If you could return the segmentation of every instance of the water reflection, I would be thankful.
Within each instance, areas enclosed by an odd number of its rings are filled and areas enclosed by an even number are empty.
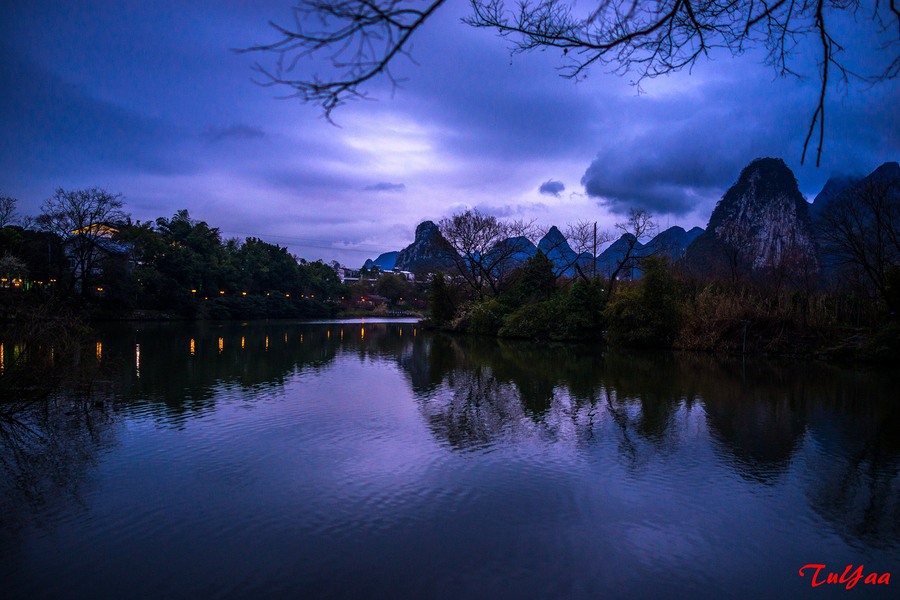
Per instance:
[[[839,484],[823,484],[817,497],[830,498],[836,515],[854,503],[844,495],[863,484],[874,500],[896,490],[896,479],[890,477],[900,451],[890,433],[897,425],[897,410],[888,393],[895,380],[890,374],[856,374],[818,364],[727,361],[704,355],[602,354],[586,346],[533,344],[418,334],[417,323],[345,323],[322,324],[264,323],[194,326],[152,325],[106,331],[96,343],[97,359],[112,365],[130,363],[134,368],[115,371],[123,399],[152,403],[157,417],[182,419],[214,407],[222,386],[250,391],[283,386],[296,374],[324,369],[341,353],[353,353],[360,361],[383,359],[394,362],[404,371],[433,435],[455,449],[483,448],[497,442],[528,438],[586,443],[613,435],[622,459],[634,466],[647,462],[655,452],[668,452],[693,437],[700,418],[722,459],[739,475],[762,484],[773,484],[803,449],[811,444],[828,456],[825,473],[840,471]],[[872,514],[888,510],[870,506]]]
[[[812,475],[807,495],[814,510],[836,525],[845,539],[875,546],[895,546],[900,538],[900,443],[896,434],[900,429],[900,415],[895,402],[885,403],[874,401],[871,388],[863,382],[849,379],[838,393],[825,396],[824,404],[811,407],[809,420],[810,446],[807,459]]]
[[[14,536],[37,515],[50,511],[64,498],[80,499],[82,488],[89,483],[89,472],[101,451],[114,445],[113,425],[115,418],[112,404],[101,400],[103,393],[99,392],[92,398],[53,398],[39,402],[0,404],[0,527],[0,541],[6,536]]]
[[[805,465],[800,474],[811,507],[848,541],[896,547],[900,538],[900,447],[896,434],[900,425],[900,411],[890,392],[898,382],[895,374],[850,372],[819,364],[728,361],[700,355],[660,355],[598,354],[576,346],[537,348],[531,345],[433,336],[398,360],[409,373],[424,416],[434,436],[462,452],[531,441],[572,443],[583,448],[611,441],[620,462],[638,473],[659,456],[673,453],[681,446],[702,442],[713,446],[717,458],[733,472],[751,482],[768,486],[779,484],[792,465]]]
[[[654,478],[678,476],[681,468],[707,470],[712,478],[731,476],[763,494],[786,484],[796,485],[807,506],[842,538],[863,548],[897,548],[900,537],[900,444],[896,436],[900,415],[891,393],[898,383],[894,373],[853,373],[819,364],[727,361],[699,355],[647,354],[602,354],[587,346],[500,342],[421,333],[415,323],[340,323],[146,324],[108,328],[98,336],[90,362],[101,365],[88,402],[67,403],[61,397],[46,405],[0,405],[0,460],[5,472],[2,490],[3,530],[42,509],[53,495],[77,495],[99,453],[115,444],[117,423],[139,418],[177,429],[236,400],[253,401],[258,395],[288,388],[300,391],[293,401],[324,402],[326,398],[306,397],[304,384],[344,360],[365,367],[374,382],[385,369],[402,372],[414,400],[413,410],[435,443],[448,455],[476,459],[498,449],[540,453],[562,448],[575,461],[614,465],[651,488]]]

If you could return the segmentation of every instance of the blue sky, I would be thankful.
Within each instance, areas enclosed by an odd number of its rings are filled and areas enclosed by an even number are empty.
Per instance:
[[[288,91],[254,85],[252,64],[272,59],[229,50],[275,39],[266,22],[290,19],[290,1],[92,2],[5,2],[0,61],[0,194],[18,197],[20,214],[33,215],[56,188],[102,187],[124,195],[127,210],[141,221],[171,215],[181,208],[221,229],[225,237],[259,236],[308,259],[336,259],[350,265],[409,244],[419,221],[439,219],[471,206],[502,216],[531,219],[546,227],[588,219],[610,228],[632,205],[651,209],[662,225],[705,226],[712,208],[746,163],[759,156],[779,156],[795,171],[803,193],[811,199],[832,173],[868,173],[884,161],[900,159],[900,87],[896,81],[874,87],[862,84],[832,90],[827,108],[826,146],[822,167],[800,166],[801,147],[817,95],[813,46],[800,46],[795,62],[807,79],[780,79],[753,52],[738,58],[715,54],[692,71],[645,82],[643,95],[625,78],[596,69],[578,84],[558,76],[559,54],[550,51],[511,56],[503,39],[460,23],[468,8],[465,0],[450,0],[415,37],[412,52],[417,64],[402,60],[393,69],[405,81],[398,91],[378,80],[366,89],[376,100],[349,103],[333,113],[339,128],[326,123],[317,107],[278,97]],[[880,42],[861,26],[837,23],[851,66],[869,71],[872,53],[863,50]]]

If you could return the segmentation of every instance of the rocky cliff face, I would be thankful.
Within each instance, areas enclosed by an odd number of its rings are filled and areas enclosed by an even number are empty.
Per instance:
[[[431,221],[425,221],[417,226],[414,242],[399,252],[396,258],[395,267],[401,270],[417,273],[424,273],[442,271],[446,272],[452,266],[452,262],[448,257],[453,251],[441,234],[439,228]]]
[[[799,190],[794,175],[781,159],[763,158],[754,161],[742,171],[737,181],[717,204],[711,216],[706,231],[695,240],[688,252],[688,260],[704,269],[721,263],[731,255],[744,271],[757,272],[783,269],[788,264],[805,264],[806,268],[815,263],[815,253],[807,204]]]

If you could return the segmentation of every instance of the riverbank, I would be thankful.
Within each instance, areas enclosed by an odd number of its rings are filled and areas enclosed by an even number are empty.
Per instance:
[[[428,318],[421,322],[423,329],[462,336],[495,337],[503,339],[517,339],[543,343],[568,344],[598,343],[610,349],[657,350],[667,350],[726,357],[746,356],[808,360],[851,366],[900,366],[900,323],[890,323],[878,328],[843,327],[839,326],[793,331],[762,327],[752,323],[736,322],[726,329],[732,330],[732,335],[712,340],[705,344],[695,342],[689,345],[677,341],[668,345],[650,346],[645,345],[637,347],[610,342],[603,331],[590,340],[583,337],[567,338],[534,337],[471,332],[462,327],[460,322],[438,324]]]

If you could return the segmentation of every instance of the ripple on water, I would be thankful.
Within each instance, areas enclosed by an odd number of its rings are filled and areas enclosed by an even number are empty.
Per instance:
[[[769,405],[740,395],[741,384],[721,383],[736,401],[688,405],[654,377],[666,393],[641,397],[644,382],[631,376],[629,394],[608,403],[571,399],[562,374],[524,400],[521,385],[529,384],[512,347],[448,364],[453,356],[416,355],[420,348],[385,339],[384,346],[328,348],[313,366],[300,366],[286,353],[283,369],[260,384],[242,386],[239,372],[223,382],[172,395],[170,386],[117,410],[123,424],[110,435],[116,444],[80,465],[87,481],[73,501],[54,504],[43,538],[28,540],[41,568],[51,556],[66,555],[57,593],[78,580],[102,581],[116,591],[137,590],[163,597],[253,596],[436,597],[606,597],[624,592],[632,597],[725,597],[736,590],[777,591],[784,581],[744,588],[755,577],[788,565],[794,578],[796,560],[817,560],[817,554],[891,564],[897,552],[865,528],[873,525],[896,526],[896,460],[877,463],[893,446],[873,444],[826,404],[805,429],[795,426],[795,406],[779,404],[771,419],[753,420],[741,406]],[[860,509],[884,492],[879,505],[881,521]],[[598,371],[604,385],[630,376]],[[461,354],[465,349],[448,342],[445,349]],[[367,330],[366,345],[378,338]],[[492,370],[506,371],[500,382]]]

